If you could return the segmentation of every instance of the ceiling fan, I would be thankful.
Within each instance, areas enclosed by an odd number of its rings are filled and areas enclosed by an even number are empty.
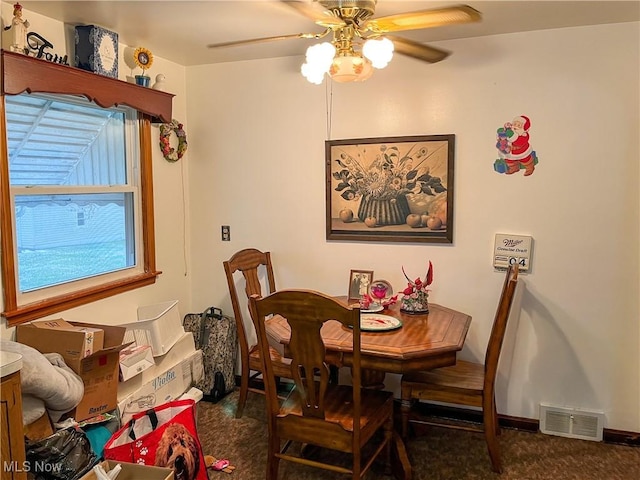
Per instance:
[[[378,18],[374,18],[377,0],[323,0],[301,1],[279,0],[325,29],[319,33],[302,33],[234,41],[208,45],[208,48],[222,48],[296,38],[311,39],[320,39],[332,33],[332,41],[314,45],[307,50],[306,61],[301,70],[304,76],[312,83],[320,84],[326,72],[332,79],[340,82],[363,81],[371,76],[374,68],[384,68],[391,59],[394,51],[413,58],[433,64],[444,59],[451,53],[446,51],[388,33],[393,32],[422,29],[448,25],[476,22],[481,20],[481,13],[467,5],[462,5],[397,14]]]

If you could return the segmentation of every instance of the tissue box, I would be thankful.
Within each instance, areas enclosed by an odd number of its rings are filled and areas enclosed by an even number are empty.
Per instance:
[[[125,381],[141,373],[156,364],[152,355],[151,345],[141,345],[139,346],[130,346],[120,352],[120,380]]]
[[[118,386],[118,403],[122,400],[141,388],[145,384],[149,383],[153,380],[160,374],[174,367],[186,359],[191,357],[196,351],[194,339],[191,332],[187,332],[183,336],[171,349],[166,355],[159,357],[154,357],[154,365],[126,381],[120,382]]]
[[[75,66],[82,69],[95,73],[117,79],[118,77],[118,34],[114,32],[95,25],[82,25],[75,27]]]
[[[201,350],[196,350],[187,358],[163,371],[158,373],[150,380],[125,397],[119,396],[118,408],[120,413],[122,425],[126,423],[136,414],[178,398],[190,389],[193,384],[201,379],[203,375],[203,359]]]

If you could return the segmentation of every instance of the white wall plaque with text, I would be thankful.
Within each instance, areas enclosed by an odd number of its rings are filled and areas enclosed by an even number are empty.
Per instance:
[[[506,269],[509,265],[517,263],[520,271],[528,271],[531,258],[532,236],[527,236],[504,234],[496,234],[495,238],[494,253],[494,267],[500,269]]]

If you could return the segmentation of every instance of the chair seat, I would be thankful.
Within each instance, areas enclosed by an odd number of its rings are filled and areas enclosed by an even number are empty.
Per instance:
[[[353,394],[350,386],[330,384],[327,389],[325,409],[325,421],[338,424],[346,431],[353,432]],[[393,393],[385,391],[362,389],[361,398],[361,427],[363,431],[373,424],[375,430],[385,418],[381,413],[385,407],[393,409]],[[302,410],[298,394],[294,388],[281,406],[278,417],[282,418],[288,415],[302,416]]]
[[[284,357],[274,348],[270,346],[269,351],[273,364],[274,372],[277,377],[280,377],[291,378],[291,367],[290,369],[291,360]],[[262,371],[263,369],[258,345],[254,345],[249,352],[249,370]]]
[[[484,386],[484,366],[481,364],[458,360],[456,364],[452,366],[439,368],[432,371],[408,373],[403,376],[402,380],[403,384],[416,383],[422,389],[429,389],[428,385],[444,387],[448,389],[456,389],[468,391],[469,393],[476,392],[481,394]]]
[[[298,393],[295,388],[283,403],[277,415],[277,426],[278,436],[303,443],[310,443],[317,446],[334,450],[353,453],[354,416],[353,407],[353,393],[350,386],[332,384],[326,389],[324,418],[303,415]],[[360,421],[360,447],[366,444],[372,437],[387,421],[393,417],[393,393],[384,391],[362,389]]]

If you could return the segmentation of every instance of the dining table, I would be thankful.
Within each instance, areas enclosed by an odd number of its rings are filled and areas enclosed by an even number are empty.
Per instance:
[[[441,305],[429,303],[428,313],[410,313],[402,311],[398,302],[385,307],[379,311],[370,313],[361,313],[361,318],[373,320],[377,317],[387,325],[380,328],[361,326],[361,356],[360,360],[362,384],[364,388],[384,388],[384,378],[387,373],[401,374],[455,365],[457,354],[463,347],[472,317],[467,314]],[[325,345],[327,363],[339,367],[352,367],[353,350],[352,331],[336,321],[329,320],[321,329],[322,338]],[[270,341],[280,345],[286,357],[290,335],[290,331],[287,320],[277,315],[266,320],[266,328]],[[402,440],[396,432],[394,455],[394,473],[397,479],[407,480],[411,479],[411,466]],[[336,299],[350,305],[346,296],[337,296]]]

